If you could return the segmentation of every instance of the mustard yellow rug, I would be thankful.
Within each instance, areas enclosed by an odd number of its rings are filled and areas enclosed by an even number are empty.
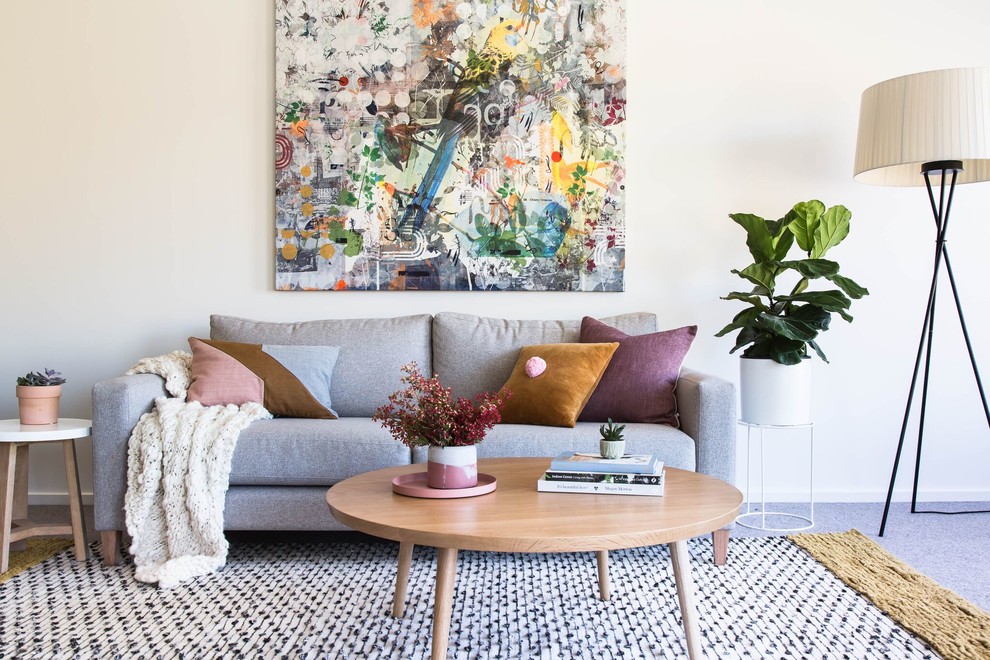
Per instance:
[[[852,530],[844,533],[799,534],[788,537],[832,572],[842,581],[865,597],[904,628],[923,639],[944,658],[951,660],[985,660],[990,658],[990,614],[908,566],[858,531]]]
[[[9,557],[8,570],[0,575],[0,583],[4,582],[27,569],[48,559],[73,545],[72,540],[59,538],[44,538],[40,539],[28,539],[27,544],[27,549],[20,551],[11,551]]]

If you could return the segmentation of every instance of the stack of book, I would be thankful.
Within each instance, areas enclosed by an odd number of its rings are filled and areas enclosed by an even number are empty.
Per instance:
[[[664,479],[663,462],[653,455],[628,455],[615,459],[606,459],[595,453],[565,452],[552,460],[550,467],[537,483],[538,491],[658,496],[664,495]]]

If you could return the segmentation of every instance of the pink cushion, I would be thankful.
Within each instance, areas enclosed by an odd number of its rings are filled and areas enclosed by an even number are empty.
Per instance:
[[[190,338],[189,343],[194,357],[191,369],[191,384],[188,390],[187,401],[197,401],[205,406],[234,404],[239,406],[249,402],[264,403],[264,381],[232,356],[198,339]]]
[[[619,345],[593,394],[579,417],[579,421],[604,422],[608,419],[623,423],[660,423],[678,427],[678,421],[674,391],[682,363],[696,335],[697,325],[643,335],[628,335],[591,317],[583,317],[579,341],[586,343],[618,342]]]

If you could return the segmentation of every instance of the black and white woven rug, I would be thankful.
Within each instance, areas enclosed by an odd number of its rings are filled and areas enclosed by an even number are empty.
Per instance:
[[[167,592],[133,580],[133,566],[104,567],[96,558],[80,564],[66,551],[0,585],[0,658],[429,658],[435,550],[417,547],[413,560],[406,613],[400,620],[390,617],[397,546],[384,543],[290,543],[278,544],[232,543],[226,569]],[[598,600],[595,556],[591,553],[547,555],[462,552],[459,556],[448,658],[674,658],[686,656],[673,576],[665,545],[610,553],[611,602]],[[904,630],[786,538],[733,538],[726,567],[713,566],[709,540],[690,541],[703,645],[708,658],[937,658],[928,646]]]

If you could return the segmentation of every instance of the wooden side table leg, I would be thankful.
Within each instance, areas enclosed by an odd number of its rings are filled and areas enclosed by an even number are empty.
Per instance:
[[[76,559],[82,561],[88,559],[89,551],[85,523],[82,510],[81,493],[73,439],[62,441],[70,509],[72,533],[74,542]]]
[[[6,572],[9,566],[9,561],[11,526],[13,518],[13,510],[15,483],[16,461],[16,446],[10,443],[0,443],[0,573]]]
[[[398,618],[403,616],[408,589],[408,581],[411,565],[411,560],[414,546],[412,542],[400,542],[398,560],[392,616]]]
[[[698,626],[693,579],[691,574],[689,554],[686,540],[681,540],[669,544],[669,548],[676,582],[678,596],[685,634],[688,655],[691,660],[702,658],[699,627]]]
[[[14,484],[14,494],[12,520],[28,520],[28,494],[29,444],[18,444],[16,450],[16,464]],[[10,551],[21,551],[27,549],[27,542],[24,540],[15,542],[10,545]]]
[[[442,660],[446,658],[449,636],[454,586],[456,574],[456,565],[458,550],[450,548],[438,548],[436,587],[434,606],[431,660]]]
[[[606,601],[610,601],[610,585],[608,567],[608,550],[596,551],[597,558],[599,590],[601,600]]]

